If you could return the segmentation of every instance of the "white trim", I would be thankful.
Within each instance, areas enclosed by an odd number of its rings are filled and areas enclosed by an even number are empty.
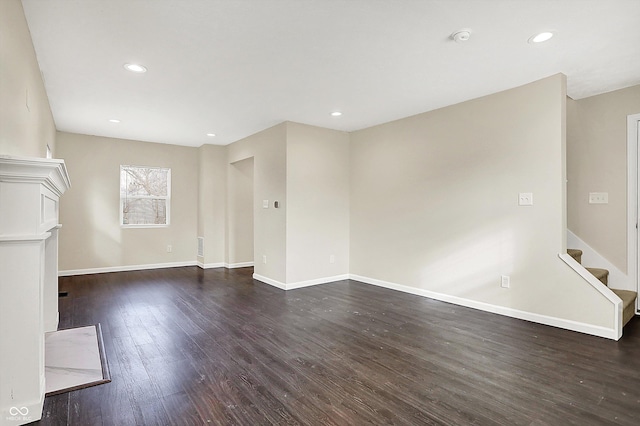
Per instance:
[[[43,241],[47,239],[51,236],[51,232],[45,232],[45,233],[33,235],[0,235],[0,243],[24,242],[29,242],[34,241],[39,242]]]
[[[257,280],[264,283],[274,286],[283,290],[286,290],[286,284],[260,275],[255,273],[253,275],[253,279]]]
[[[286,284],[254,273],[253,276],[254,279],[270,285],[274,286],[283,290],[291,290],[311,286],[334,282],[350,279],[350,275],[346,274],[310,280]]]
[[[584,323],[515,309],[431,291],[404,285],[352,274],[345,274],[288,284],[254,273],[253,279],[286,291],[316,285],[335,282],[349,279],[385,288],[471,308],[510,317],[615,340],[619,340],[622,335],[622,302],[620,298],[591,274],[586,269],[567,254],[558,254],[559,257],[616,306],[614,323],[617,325],[613,328],[602,327]],[[126,266],[59,271],[58,276],[65,276],[166,268],[188,266],[198,266],[205,269],[209,268],[226,267],[224,263],[206,264],[192,262],[178,262],[158,264]]]
[[[205,264],[202,262],[198,261],[197,266],[204,269],[219,268],[223,267],[229,269],[241,268],[248,267],[253,267],[255,262],[247,262],[231,264],[219,262],[220,263],[213,263]]]
[[[617,305],[615,323],[619,325],[613,329],[584,323],[510,308],[486,303],[408,286],[384,281],[352,274],[348,274],[320,279],[287,284],[253,273],[253,278],[264,283],[274,286],[283,290],[287,290],[349,279],[389,289],[420,296],[501,315],[565,329],[610,339],[617,340],[621,337],[622,323],[622,301],[609,289],[596,279],[567,254],[568,260],[559,255],[566,263],[573,262],[585,272],[584,278],[589,282],[612,302]]]
[[[627,115],[627,225],[627,253],[628,257],[627,266],[628,277],[638,293],[640,293],[640,282],[638,272],[638,259],[639,247],[640,242],[638,238],[638,208],[639,204],[638,195],[638,153],[639,130],[640,122],[640,114]],[[636,299],[636,314],[640,313],[640,300]]]
[[[576,272],[595,289],[607,298],[613,303],[622,303],[621,299],[604,284],[592,274],[582,265],[569,255],[565,253],[561,253],[557,255],[569,266]]]
[[[44,330],[55,331],[58,329],[59,321],[59,311],[58,313],[57,311],[55,320],[45,320],[44,323]]]
[[[583,250],[582,265],[591,267],[607,269],[609,271],[608,282],[608,287],[618,289],[625,290],[636,291],[635,285],[630,279],[628,275],[623,272],[596,251],[567,228],[567,247]]]
[[[124,229],[133,228],[158,228],[169,227],[171,224],[170,220],[171,212],[171,168],[165,167],[142,166],[128,165],[120,165],[120,171],[119,175],[120,183],[120,227]],[[133,168],[138,169],[153,169],[167,172],[167,194],[164,196],[158,196],[143,195],[127,197],[128,193],[122,194],[122,182],[123,170],[126,171]],[[165,200],[165,223],[159,224],[140,224],[136,223],[132,224],[124,224],[124,202],[127,198],[136,199]]]
[[[621,299],[608,287],[599,280],[572,257],[566,253],[561,253],[557,255],[570,267],[576,272],[596,290],[607,298],[610,302],[614,304],[615,313],[614,316],[614,326],[613,330],[616,336],[618,336],[613,339],[617,340],[622,336],[623,324],[623,304]]]
[[[65,160],[22,157],[0,155],[0,182],[37,183],[43,185],[59,197],[70,187],[70,181],[64,161]]]
[[[198,264],[194,261],[186,261],[182,262],[174,262],[154,264],[117,266],[97,268],[69,270],[62,270],[58,272],[58,276],[67,276],[104,273],[115,272],[120,272],[142,270],[157,269],[190,266],[195,266]]]
[[[565,329],[615,340],[620,339],[615,330],[609,328],[553,317],[486,303],[463,298],[399,284],[384,281],[352,274],[350,274],[350,279],[364,283],[399,291],[471,308],[501,315]]]
[[[205,264],[202,262],[198,261],[195,265],[203,269],[208,269],[225,267],[225,264],[220,262],[218,263],[211,263]]]
[[[248,267],[252,267],[254,266],[254,262],[252,261],[250,262],[243,262],[231,264],[227,263],[224,263],[224,267],[229,269],[240,268]]]
[[[317,279],[309,280],[286,284],[286,289],[288,290],[300,288],[317,285],[334,282],[345,280],[349,280],[350,276],[349,274],[340,275],[322,278]]]

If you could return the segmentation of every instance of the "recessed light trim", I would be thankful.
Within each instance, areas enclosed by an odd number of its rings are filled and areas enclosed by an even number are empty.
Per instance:
[[[547,31],[543,32],[541,32],[537,34],[536,34],[529,38],[529,43],[541,43],[547,41],[553,37],[555,35],[551,32]]]
[[[342,112],[336,111],[332,112],[331,111],[331,116],[337,117],[342,115]]]
[[[457,43],[462,43],[468,41],[472,32],[471,29],[465,28],[462,29],[457,31],[451,34],[450,37],[453,40]]]
[[[136,73],[143,73],[147,72],[147,68],[142,65],[138,64],[127,63],[122,66],[127,70]]]
[[[122,121],[118,119],[109,119],[108,121],[112,123],[119,123]]]
[[[213,133],[207,133],[206,136],[210,137],[214,137],[217,135]]]

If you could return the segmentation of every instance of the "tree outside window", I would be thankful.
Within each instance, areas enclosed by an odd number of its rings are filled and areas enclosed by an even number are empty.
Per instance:
[[[165,168],[134,166],[120,166],[120,200],[121,226],[143,227],[166,226],[170,223],[170,217],[171,169]]]

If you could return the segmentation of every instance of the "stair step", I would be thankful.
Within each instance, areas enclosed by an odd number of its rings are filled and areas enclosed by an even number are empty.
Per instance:
[[[579,263],[581,263],[581,257],[583,253],[582,250],[576,249],[567,249],[567,253]]]
[[[608,279],[609,271],[605,269],[597,268],[584,268],[586,269],[605,285],[608,285]]]
[[[636,310],[636,306],[637,293],[633,291],[613,289],[610,289],[623,301],[623,326],[627,324],[635,315]],[[608,279],[609,271],[601,268],[585,268],[593,275],[604,284],[608,286]],[[567,253],[576,261],[581,264],[582,250],[576,249],[567,249]]]
[[[623,327],[635,314],[635,301],[637,297],[637,293],[633,291],[613,289],[611,290],[622,300],[623,304]]]

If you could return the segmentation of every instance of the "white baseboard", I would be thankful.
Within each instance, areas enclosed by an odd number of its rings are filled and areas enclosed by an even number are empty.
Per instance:
[[[226,263],[224,265],[225,268],[231,269],[248,267],[252,267],[254,266],[254,262],[239,262],[241,263],[236,263],[232,264]]]
[[[606,338],[618,340],[616,330],[612,329],[544,315],[519,310],[472,300],[450,295],[434,292],[427,290],[351,274],[350,279],[364,283],[425,297],[496,314],[551,326]]]
[[[347,274],[287,284],[254,273],[253,278],[257,280],[284,290],[289,290],[350,279],[364,283],[412,294],[484,311],[524,320],[615,340],[619,339],[616,330],[612,329],[524,311],[472,300],[413,287],[384,281],[353,274]],[[204,264],[199,262],[189,261],[158,264],[121,266],[117,267],[97,268],[59,271],[58,276],[65,276],[104,273],[189,266],[198,266],[202,268],[231,267],[246,267],[241,264],[233,264],[229,265],[224,263]]]
[[[218,263],[209,263],[205,264],[199,261],[186,261],[184,262],[176,262],[156,264],[136,265],[119,266],[98,268],[94,268],[70,270],[62,270],[58,272],[58,276],[67,276],[91,274],[115,272],[156,269],[177,267],[190,266],[197,266],[203,269],[220,268],[224,267],[229,269],[247,267],[253,266],[253,262],[230,264],[220,262]]]
[[[287,290],[288,290],[306,287],[316,285],[335,282],[349,279],[349,274],[340,275],[322,278],[311,280],[303,281],[292,283],[286,284]]]
[[[582,250],[582,264],[586,267],[590,267],[606,269],[609,271],[608,286],[612,288],[624,290],[637,291],[632,281],[629,276],[620,270],[614,265],[568,229],[567,230],[567,247],[569,248]]]
[[[311,280],[303,281],[292,283],[283,283],[254,273],[253,278],[264,283],[274,286],[283,290],[291,290],[310,286],[317,285],[339,281],[350,279],[348,274],[346,274],[322,278]]]
[[[203,262],[199,262],[199,261],[195,264],[199,267],[203,269],[207,269],[216,268],[225,267],[225,264],[223,263],[212,263],[204,264]]]
[[[348,274],[320,279],[288,284],[283,283],[254,273],[253,278],[257,280],[284,290],[287,290],[349,279],[360,282],[433,299],[500,315],[564,329],[615,340],[620,338],[617,330],[613,329],[545,315],[528,312],[502,306],[495,305],[431,291],[352,274]]]
[[[274,286],[283,290],[286,290],[286,284],[260,275],[255,273],[253,275],[253,279],[257,280],[264,283]]]
[[[58,272],[58,276],[67,276],[104,273],[115,272],[120,272],[142,270],[156,269],[189,266],[195,266],[198,264],[194,261],[186,261],[184,262],[175,262],[155,264],[137,265],[132,265],[84,269],[68,270],[61,270]]]
[[[44,324],[44,329],[45,333],[56,331],[58,330],[59,320],[59,313],[58,311],[56,317],[54,321],[45,321]]]

